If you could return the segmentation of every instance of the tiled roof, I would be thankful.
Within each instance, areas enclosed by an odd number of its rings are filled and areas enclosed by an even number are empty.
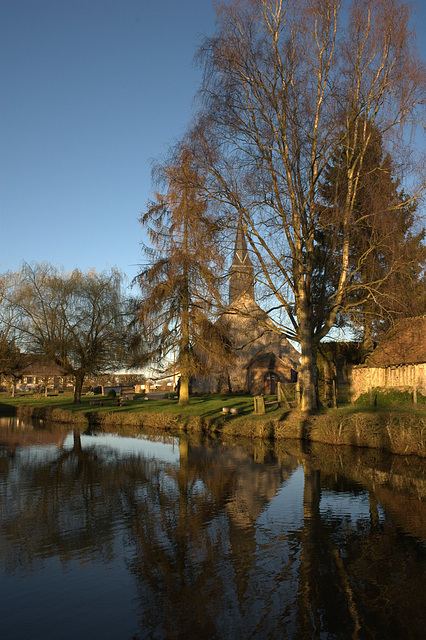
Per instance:
[[[19,371],[19,375],[32,376],[63,376],[68,374],[60,365],[53,361],[48,362],[41,360],[36,356],[29,354],[22,354],[22,360],[21,367]]]
[[[394,365],[426,363],[426,316],[418,316],[404,319],[400,321],[387,333],[367,360],[366,364],[371,367],[384,367]]]

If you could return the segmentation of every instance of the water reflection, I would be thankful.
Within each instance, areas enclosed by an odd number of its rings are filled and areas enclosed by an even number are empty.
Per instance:
[[[120,438],[110,435],[93,436],[34,425],[30,427],[11,421],[0,425],[0,580],[4,596],[0,601],[0,627],[5,637],[71,638],[90,637],[141,639],[146,638],[422,638],[426,622],[424,603],[426,556],[426,468],[421,459],[381,456],[378,452],[316,446],[307,451],[294,441],[272,448],[264,443],[223,442],[154,434],[136,438]]]

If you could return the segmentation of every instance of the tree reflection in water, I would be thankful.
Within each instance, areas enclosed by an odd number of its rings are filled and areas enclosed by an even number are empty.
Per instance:
[[[274,449],[264,443],[223,443],[193,438],[146,435],[146,439],[177,447],[173,456],[165,457],[143,449],[143,440],[125,454],[110,439],[73,435],[72,444],[52,432],[54,447],[33,449],[29,430],[1,429],[0,488],[1,514],[0,557],[6,589],[8,576],[38,571],[49,558],[59,558],[65,568],[75,557],[84,562],[108,564],[123,551],[117,540],[124,541],[126,570],[134,577],[138,602],[133,638],[146,638],[422,638],[426,622],[423,601],[426,584],[426,474],[424,462],[414,459],[385,457],[376,452],[316,446],[307,451],[291,441]],[[84,567],[82,563],[80,582],[84,583]]]

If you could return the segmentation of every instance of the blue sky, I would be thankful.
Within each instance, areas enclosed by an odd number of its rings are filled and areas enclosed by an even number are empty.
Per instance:
[[[151,161],[165,153],[170,143],[183,134],[190,119],[194,95],[202,75],[192,61],[202,33],[214,33],[215,14],[209,0],[0,0],[0,271],[18,268],[21,261],[48,261],[65,269],[94,267],[99,270],[116,265],[132,278],[137,272],[136,266],[142,259],[140,245],[143,233],[138,218],[151,194]]]
[[[192,60],[203,35],[214,33],[215,15],[211,0],[0,0],[0,272],[17,269],[22,261],[48,261],[67,270],[75,267],[103,269],[116,265],[132,280],[142,259],[140,244],[144,236],[138,218],[151,194],[151,161],[165,154],[169,145],[183,134],[191,117],[194,96],[202,76]],[[419,47],[426,61],[426,8],[422,0],[418,0],[416,20]]]

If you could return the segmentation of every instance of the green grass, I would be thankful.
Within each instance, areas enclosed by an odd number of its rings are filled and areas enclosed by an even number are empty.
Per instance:
[[[117,398],[108,398],[104,396],[82,396],[81,405],[74,405],[72,395],[62,395],[48,397],[41,397],[22,395],[15,398],[0,397],[0,415],[12,415],[19,408],[21,418],[43,418],[56,422],[83,423],[104,429],[121,428],[125,425],[130,425],[170,429],[175,427],[192,430],[236,430],[236,434],[245,434],[250,422],[250,430],[260,434],[264,429],[264,423],[282,419],[287,412],[276,404],[266,406],[266,415],[255,415],[253,397],[249,395],[220,395],[192,396],[188,405],[181,407],[176,399],[153,399],[145,400],[143,394],[119,407]],[[235,407],[239,409],[239,414],[222,414],[222,407]],[[267,395],[266,400],[273,399]],[[102,402],[102,406],[95,403]]]
[[[12,398],[4,396],[0,398],[0,413],[4,413],[11,409],[21,405],[44,408],[64,409],[76,413],[103,413],[107,412],[122,413],[143,413],[154,412],[186,416],[199,416],[209,418],[215,418],[222,415],[222,407],[238,407],[243,415],[251,414],[253,410],[253,398],[247,395],[235,396],[224,395],[204,396],[192,396],[189,405],[179,406],[177,399],[153,399],[145,400],[143,396],[136,396],[134,400],[119,406],[117,398],[108,398],[104,396],[82,396],[81,405],[74,405],[72,395],[61,394],[57,396],[39,398],[31,395],[23,395]],[[102,406],[91,404],[91,403],[102,401]],[[272,407],[268,407],[268,414],[274,412]]]
[[[200,416],[204,418],[215,419],[222,415],[222,407],[236,407],[240,409],[239,418],[249,415],[260,420],[265,419],[265,416],[254,416],[253,411],[253,397],[248,395],[220,395],[192,396],[189,405],[179,406],[177,399],[153,399],[145,400],[143,395],[136,395],[135,399],[119,407],[117,398],[110,398],[98,395],[83,395],[79,405],[73,405],[73,394],[63,394],[48,397],[26,394],[18,395],[14,398],[9,397],[5,394],[0,394],[0,415],[13,414],[14,408],[21,405],[35,407],[61,409],[70,411],[74,413],[153,413],[161,413],[185,416]],[[355,404],[342,406],[338,409],[324,409],[323,413],[337,413],[343,415],[355,413],[361,411],[373,412],[383,410],[395,410],[405,412],[418,411],[426,408],[426,397],[418,393],[418,406],[413,405],[412,393],[392,390],[374,389],[375,404],[370,405],[369,394],[364,394],[358,398]],[[268,418],[279,418],[283,413],[283,409],[275,405],[266,405],[266,414]],[[276,398],[272,396],[266,396],[265,401]],[[236,418],[228,414],[227,419]],[[102,406],[93,403],[102,402]]]
[[[373,401],[373,405],[370,405],[370,393],[363,393],[355,402],[355,407],[359,408],[367,409],[372,406],[378,409],[384,409],[400,407],[410,408],[415,407],[413,400],[413,395],[411,391],[407,390],[400,390],[389,388],[383,388],[377,387],[372,390]],[[417,396],[417,408],[426,408],[426,397],[418,391]]]

